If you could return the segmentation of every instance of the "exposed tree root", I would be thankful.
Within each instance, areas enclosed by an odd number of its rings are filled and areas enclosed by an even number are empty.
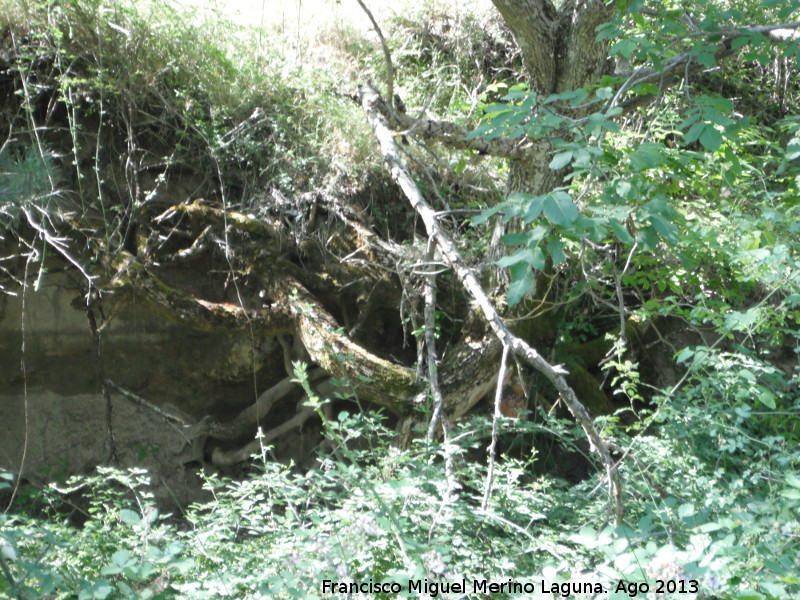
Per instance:
[[[262,420],[267,416],[274,406],[293,391],[298,389],[297,384],[288,377],[281,380],[259,396],[257,400],[239,413],[233,420],[225,422],[212,421],[207,423],[205,430],[206,437],[218,440],[233,440],[240,439],[246,435],[251,434]],[[313,383],[326,375],[325,370],[317,369],[309,372],[309,380]]]
[[[316,414],[315,409],[303,405],[308,401],[308,397],[304,395],[298,403],[298,412],[295,416],[265,432],[257,439],[240,448],[228,452],[216,447],[212,454],[212,463],[219,468],[226,468],[234,466],[247,460],[264,446],[268,445],[274,440],[294,429],[302,426],[305,422]],[[329,396],[337,389],[329,379],[315,386],[316,393],[321,397]]]
[[[354,390],[362,399],[385,407],[398,414],[407,412],[412,408],[411,400],[419,387],[414,373],[410,368],[389,362],[369,352],[349,338],[331,315],[301,283],[289,275],[283,275],[278,282],[269,285],[268,300],[260,309],[249,309],[230,303],[209,302],[183,293],[169,286],[132,256],[128,255],[119,262],[117,273],[108,285],[107,290],[130,291],[142,296],[164,317],[195,329],[206,331],[253,331],[261,335],[275,336],[289,334],[299,336],[312,360],[332,376],[349,380]],[[276,276],[265,268],[267,276]]]

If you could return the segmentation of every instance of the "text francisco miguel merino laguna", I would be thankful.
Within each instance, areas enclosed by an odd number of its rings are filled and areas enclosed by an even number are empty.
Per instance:
[[[565,598],[571,595],[582,593],[603,593],[607,591],[601,583],[593,582],[547,583],[541,579],[538,586],[532,581],[517,582],[511,579],[501,582],[491,582],[487,580],[472,580],[469,586],[466,579],[449,582],[432,582],[427,579],[408,580],[406,591],[400,582],[376,582],[370,579],[362,582],[340,582],[329,580],[322,580],[321,590],[323,594],[329,593],[352,594],[400,593],[404,591],[422,593],[434,598],[441,594],[461,594],[470,593],[496,594],[500,593],[513,594],[534,593],[538,591],[543,594],[554,594]]]

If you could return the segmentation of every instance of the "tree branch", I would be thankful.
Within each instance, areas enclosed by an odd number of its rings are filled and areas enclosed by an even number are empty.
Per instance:
[[[549,148],[549,142],[527,138],[517,139],[501,136],[492,139],[480,138],[467,139],[470,130],[450,122],[417,118],[407,114],[398,113],[392,109],[388,105],[379,95],[374,104],[374,109],[378,111],[392,128],[399,132],[395,135],[412,134],[421,138],[441,143],[450,148],[466,150],[473,150],[479,153],[507,159],[522,159],[545,148]],[[360,95],[356,94],[352,98],[355,102],[361,103]]]
[[[560,366],[551,364],[523,340],[512,334],[498,313],[472,270],[466,263],[453,242],[440,226],[436,213],[424,198],[399,157],[399,152],[392,133],[385,119],[376,107],[380,96],[374,88],[367,86],[360,89],[361,103],[378,141],[385,161],[392,177],[401,188],[412,206],[423,221],[429,236],[435,240],[442,254],[453,269],[463,286],[480,308],[486,321],[498,339],[516,355],[523,359],[541,373],[554,385],[562,399],[576,420],[580,424],[591,444],[597,451],[606,469],[609,489],[609,513],[613,509],[617,522],[621,521],[623,512],[621,479],[607,445],[600,435],[587,411],[565,379],[566,371]]]
[[[634,70],[616,74],[627,79],[614,98],[620,98],[627,91],[642,83],[655,83],[661,93],[683,78],[708,68],[699,64],[695,55],[688,52],[666,60],[663,68],[659,70],[644,66]],[[745,27],[735,30],[713,31],[708,32],[702,31],[696,32],[687,37],[723,37],[717,44],[714,54],[715,63],[719,63],[738,52],[732,48],[732,40],[748,35],[759,34],[774,43],[781,43],[800,38],[800,22],[777,25]],[[659,95],[655,94],[647,94],[628,99],[616,105],[623,109],[623,114],[652,102]]]
[[[104,289],[141,294],[156,312],[168,319],[200,331],[252,331],[264,335],[299,335],[312,360],[334,377],[347,378],[362,399],[385,407],[395,413],[408,412],[412,407],[412,399],[419,387],[413,371],[407,367],[389,362],[367,351],[345,335],[334,318],[308,290],[288,272],[266,272],[264,286],[266,292],[260,308],[250,309],[231,303],[211,302],[191,296],[169,286],[148,270],[135,257],[123,252],[116,265],[116,274]]]

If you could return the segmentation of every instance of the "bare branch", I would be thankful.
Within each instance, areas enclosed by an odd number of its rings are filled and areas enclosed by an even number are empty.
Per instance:
[[[362,0],[356,0],[359,5],[370,21],[379,39],[384,56],[387,70],[386,79],[386,96],[393,105],[395,104],[394,95],[394,68],[390,50],[382,31],[371,11]]]
[[[509,350],[508,346],[504,345],[498,377],[494,401],[494,407],[492,423],[491,441],[488,449],[489,459],[489,463],[485,483],[483,501],[482,499],[481,509],[486,511],[493,486],[493,479],[496,456],[498,422],[501,416],[501,407],[504,385],[506,377],[507,361]]]
[[[262,447],[267,445],[274,440],[288,432],[303,425],[310,418],[316,415],[316,411],[312,408],[306,408],[287,421],[271,429],[255,441],[251,442],[243,447],[232,451],[225,451],[220,448],[216,448],[212,453],[212,463],[217,467],[221,468],[230,467],[246,461]]]
[[[440,421],[444,432],[448,427],[447,416],[443,413],[444,402],[439,383],[436,343],[435,320],[436,298],[436,272],[432,270],[424,276],[424,296],[425,346],[426,350],[430,393],[433,400],[434,407],[428,430],[428,439],[433,439],[437,425]],[[427,255],[428,263],[426,267],[429,270],[436,267],[433,263],[435,244],[430,239]]]
[[[374,131],[391,176],[404,192],[410,203],[425,224],[429,237],[435,240],[442,254],[451,266],[464,287],[482,311],[485,319],[497,338],[516,355],[522,358],[541,373],[554,385],[565,404],[583,429],[592,446],[597,450],[606,469],[609,489],[609,510],[613,505],[617,521],[620,522],[623,514],[621,480],[607,445],[600,435],[587,411],[565,379],[566,371],[560,366],[551,364],[523,340],[512,334],[500,316],[472,270],[466,263],[447,233],[440,227],[438,218],[432,207],[427,203],[399,157],[399,153],[393,134],[381,112],[375,107],[380,97],[374,88],[367,86],[360,89],[362,106]]]

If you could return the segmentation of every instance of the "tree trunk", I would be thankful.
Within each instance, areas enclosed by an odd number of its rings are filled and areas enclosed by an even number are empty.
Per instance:
[[[596,28],[610,19],[610,11],[605,2],[594,0],[566,0],[557,11],[551,0],[492,0],[494,4],[511,30],[521,50],[525,67],[529,76],[531,89],[544,98],[552,94],[577,89],[594,82],[608,69],[608,43],[596,40]],[[546,150],[522,159],[511,159],[506,193],[523,192],[535,195],[545,194],[560,184],[563,174],[548,169],[550,154]],[[579,111],[572,111],[569,116],[580,117]]]

